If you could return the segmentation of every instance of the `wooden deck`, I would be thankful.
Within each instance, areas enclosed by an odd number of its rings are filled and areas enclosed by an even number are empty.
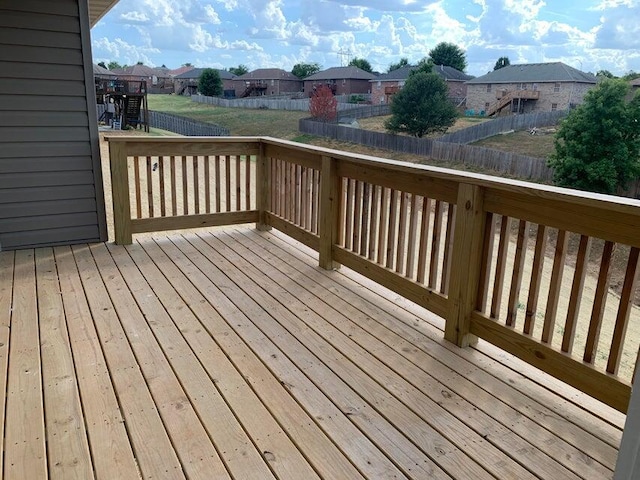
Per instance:
[[[0,253],[0,363],[4,408],[0,409],[3,432],[2,469],[5,479],[217,479],[382,479],[401,478],[595,479],[612,477],[624,416],[484,342],[464,350],[443,341],[444,321],[345,268],[332,273],[317,268],[317,255],[284,235],[241,227],[138,238],[130,247],[102,244]]]

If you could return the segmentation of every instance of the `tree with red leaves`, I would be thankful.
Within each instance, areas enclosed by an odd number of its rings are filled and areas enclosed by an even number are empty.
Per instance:
[[[330,88],[326,85],[322,85],[315,90],[310,100],[309,106],[312,117],[321,121],[326,122],[335,120],[337,116],[337,100],[334,96]]]

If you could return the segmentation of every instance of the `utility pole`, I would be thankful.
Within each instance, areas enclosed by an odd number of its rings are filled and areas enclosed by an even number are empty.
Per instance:
[[[341,66],[346,66],[350,63],[352,54],[351,54],[350,50],[346,50],[342,47],[337,53],[341,60]],[[346,58],[346,63],[345,61]]]

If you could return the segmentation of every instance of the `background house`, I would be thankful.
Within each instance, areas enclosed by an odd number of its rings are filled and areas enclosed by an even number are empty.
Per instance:
[[[370,93],[371,87],[370,81],[377,77],[373,74],[354,66],[348,66],[346,67],[333,67],[319,72],[304,79],[304,91],[309,97],[320,85],[328,85],[335,95],[365,94]]]
[[[390,102],[394,94],[398,92],[404,85],[410,74],[417,67],[413,66],[405,66],[391,72],[381,75],[370,81],[371,85],[372,104],[385,104]],[[467,87],[465,82],[473,78],[463,72],[449,66],[436,65],[432,71],[436,73],[446,82],[449,92],[449,97],[457,104],[465,102]]]
[[[167,68],[154,68],[141,64],[134,65],[118,69],[113,69],[111,72],[117,74],[119,80],[142,81],[147,81],[148,93],[173,93],[173,80]]]
[[[302,81],[292,74],[282,69],[272,68],[254,70],[243,75],[233,78],[233,85],[236,97],[240,97],[270,95],[278,95],[298,93],[302,91]]]
[[[585,94],[596,85],[596,76],[583,72],[561,62],[547,63],[511,65],[467,81],[467,108],[477,113],[484,112],[488,115],[518,113],[542,112],[568,109],[583,102]]]
[[[198,91],[198,80],[204,69],[205,68],[193,68],[185,72],[174,76],[174,93],[181,95],[195,95]],[[235,97],[235,89],[234,80],[238,77],[226,70],[217,70],[222,81],[224,96],[227,97]]]

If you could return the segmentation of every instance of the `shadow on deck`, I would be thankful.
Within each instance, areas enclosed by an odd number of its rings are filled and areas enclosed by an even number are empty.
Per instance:
[[[189,478],[280,479],[501,478],[586,479],[612,478],[625,416],[482,341],[475,348],[461,349],[443,340],[443,320],[348,269],[330,272],[317,268],[317,254],[284,235],[241,227],[139,237],[131,247],[102,244],[0,253],[0,358],[5,398],[3,471],[5,478]]]

